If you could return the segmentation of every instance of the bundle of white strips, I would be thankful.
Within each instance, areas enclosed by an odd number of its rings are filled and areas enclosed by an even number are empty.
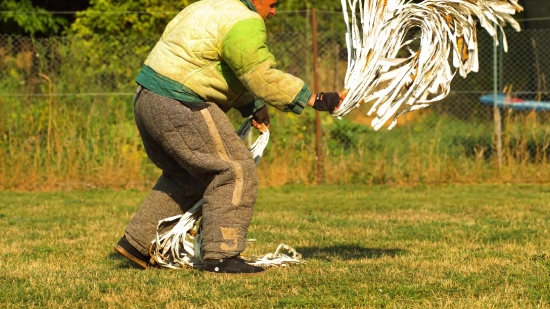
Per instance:
[[[481,25],[493,38],[498,45],[497,26],[502,31],[504,50],[508,50],[506,40],[502,27],[508,22],[516,31],[520,31],[520,25],[510,16],[523,8],[514,0],[426,0],[418,4],[399,0],[342,0],[344,19],[347,26],[346,40],[348,49],[348,65],[345,80],[345,88],[349,94],[334,115],[340,118],[364,103],[373,104],[367,115],[376,114],[371,124],[376,131],[393,117],[388,129],[393,128],[399,115],[427,107],[431,103],[442,99],[449,94],[451,81],[458,70],[462,78],[472,71],[477,72],[479,68],[475,16]],[[407,39],[414,27],[421,30],[421,38]],[[408,46],[417,39],[421,40],[419,49],[414,51]],[[450,55],[452,51],[453,71],[450,66]],[[400,58],[399,51],[409,54]]]
[[[201,250],[201,217],[197,218],[205,199],[201,199],[189,210],[184,214],[167,218],[159,221],[157,228],[156,239],[153,240],[149,249],[150,255],[158,266],[166,268],[177,269],[189,267],[202,267],[203,261]],[[248,257],[247,262],[252,265],[259,266],[285,266],[291,264],[299,264],[304,263],[300,254],[288,245],[280,244],[275,252],[259,257]],[[269,130],[264,126],[262,132],[258,138],[249,149],[257,165],[269,140]],[[251,126],[251,119],[248,119],[236,132],[242,140],[249,134]],[[160,232],[166,228],[175,224],[175,226],[165,233]]]

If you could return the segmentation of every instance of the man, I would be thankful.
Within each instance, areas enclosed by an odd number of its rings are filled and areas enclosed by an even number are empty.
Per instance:
[[[333,112],[341,103],[344,95],[337,92],[314,95],[302,80],[275,69],[275,59],[266,46],[265,19],[276,14],[276,0],[202,0],[186,7],[168,24],[164,33],[147,58],[136,81],[139,85],[135,100],[135,120],[148,156],[162,171],[162,175],[126,229],[125,234],[115,247],[116,251],[144,268],[150,267],[149,247],[156,234],[158,220],[185,212],[203,196],[205,201],[202,210],[202,252],[205,263],[203,271],[233,274],[253,274],[263,272],[264,268],[247,265],[239,256],[246,246],[246,234],[252,218],[258,184],[255,164],[244,143],[239,139],[225,114],[231,108],[237,108],[244,117],[253,116],[255,128],[270,124],[270,118],[264,102],[280,110],[300,114],[307,105],[323,111]]]

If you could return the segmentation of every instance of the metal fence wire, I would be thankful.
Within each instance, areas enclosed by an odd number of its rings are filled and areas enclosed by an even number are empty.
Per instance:
[[[359,153],[380,150],[390,155],[401,150],[406,151],[415,143],[430,145],[430,141],[437,140],[436,151],[445,151],[451,160],[470,155],[490,160],[494,155],[494,106],[481,103],[480,97],[493,94],[495,80],[499,91],[509,96],[509,102],[519,103],[532,101],[550,110],[547,79],[550,74],[550,30],[527,30],[517,33],[510,29],[505,30],[510,52],[504,54],[501,48],[494,48],[492,40],[482,29],[478,29],[480,70],[464,79],[457,75],[453,81],[449,96],[428,109],[403,116],[392,131],[373,132],[369,125],[371,118],[366,113],[368,107],[354,111],[341,121],[333,119],[330,115],[322,115],[322,150],[327,157],[342,156],[350,152]],[[65,110],[82,106],[99,109],[104,105],[121,110],[120,115],[126,121],[132,121],[131,102],[136,85],[134,81],[146,56],[159,38],[153,37],[65,37],[35,38],[5,35],[0,35],[0,102],[4,107],[0,109],[0,133],[5,155],[11,151],[9,139],[17,135],[17,117],[6,113],[8,109],[13,112],[17,111],[16,105],[23,108],[45,106],[53,96],[58,107]],[[267,20],[268,46],[277,59],[278,68],[302,78],[312,89],[314,79],[311,11],[281,12],[274,18]],[[515,158],[520,147],[528,160],[536,160],[540,164],[550,156],[548,145],[550,131],[547,124],[550,113],[543,108],[519,110],[512,106],[500,107],[504,136],[504,151],[511,158]],[[345,27],[340,12],[317,12],[318,74],[320,91],[342,91],[347,61],[347,54],[344,38]],[[288,144],[289,136],[302,136],[292,144],[296,152],[314,146],[314,111],[307,111],[304,115],[298,116],[277,114],[274,118],[272,141],[275,145]],[[231,119],[238,121],[236,114],[230,114]]]

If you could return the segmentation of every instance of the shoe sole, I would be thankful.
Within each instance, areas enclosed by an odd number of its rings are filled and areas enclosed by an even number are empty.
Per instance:
[[[148,268],[147,264],[141,260],[137,258],[129,253],[123,248],[118,245],[115,246],[115,251],[117,252],[126,258],[139,265],[141,268],[146,269]]]

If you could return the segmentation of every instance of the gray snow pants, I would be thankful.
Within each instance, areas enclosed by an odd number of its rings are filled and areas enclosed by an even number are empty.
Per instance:
[[[171,216],[182,214],[192,207],[200,198],[204,197],[202,231],[203,238],[202,249],[204,259],[228,258],[239,254],[246,248],[246,234],[252,218],[258,184],[256,167],[249,151],[237,135],[224,112],[216,104],[208,103],[208,108],[192,110],[178,101],[154,93],[144,88],[138,88],[134,111],[136,123],[147,154],[154,164],[162,170],[162,175],[126,229],[125,235],[129,242],[143,254],[147,254],[151,241],[155,238],[158,221]]]

